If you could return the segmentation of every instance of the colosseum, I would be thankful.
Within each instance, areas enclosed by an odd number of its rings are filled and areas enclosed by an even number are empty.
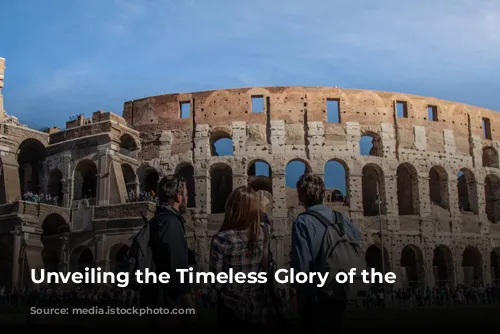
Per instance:
[[[98,266],[107,270],[120,270],[131,237],[144,223],[142,216],[151,217],[155,209],[154,189],[161,176],[178,172],[187,179],[190,196],[186,231],[190,249],[190,261],[201,270],[207,270],[210,240],[222,222],[225,200],[232,188],[247,184],[271,197],[268,207],[274,226],[273,246],[275,258],[282,267],[288,264],[292,218],[301,211],[291,182],[286,181],[288,167],[294,164],[341,184],[334,189],[327,183],[327,205],[346,214],[362,232],[362,244],[369,266],[397,273],[397,286],[455,284],[500,284],[500,173],[498,155],[500,135],[495,133],[495,125],[500,123],[500,115],[493,111],[464,104],[408,94],[325,87],[263,87],[231,89],[154,96],[126,102],[121,116],[110,112],[96,111],[89,118],[79,114],[67,121],[65,128],[31,129],[3,110],[3,98],[0,93],[0,283],[14,288],[32,284],[28,274],[32,268],[71,271],[87,266]],[[0,90],[3,86],[5,60],[0,58]],[[229,150],[217,150],[216,143],[225,141]],[[371,149],[363,149],[362,143],[368,141]]]

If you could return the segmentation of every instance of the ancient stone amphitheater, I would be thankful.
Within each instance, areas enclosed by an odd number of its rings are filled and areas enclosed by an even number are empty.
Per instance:
[[[305,169],[345,184],[337,189],[328,189],[327,205],[345,213],[362,232],[362,242],[369,266],[397,273],[397,286],[446,284],[499,283],[500,221],[499,195],[500,175],[498,156],[500,137],[494,130],[500,119],[496,112],[464,104],[407,94],[323,87],[268,87],[233,89],[156,96],[125,102],[122,116],[108,112],[96,111],[89,118],[79,115],[66,122],[66,128],[30,129],[5,113],[0,93],[0,142],[1,164],[0,195],[0,283],[15,287],[30,283],[29,269],[44,267],[51,270],[79,270],[83,266],[99,266],[108,270],[119,270],[132,235],[143,223],[141,213],[150,218],[155,209],[154,191],[159,177],[179,171],[187,180],[190,194],[187,234],[191,251],[191,262],[206,271],[211,237],[220,226],[225,199],[232,188],[246,184],[266,193],[272,200],[268,208],[274,223],[273,249],[279,263],[286,267],[289,257],[291,221],[300,210],[294,191],[285,181],[288,165],[302,163]],[[217,152],[216,141],[229,141],[230,152]],[[365,152],[359,143],[368,138],[372,148]],[[0,89],[3,85],[4,60],[0,59]],[[44,194],[38,198],[28,192]]]

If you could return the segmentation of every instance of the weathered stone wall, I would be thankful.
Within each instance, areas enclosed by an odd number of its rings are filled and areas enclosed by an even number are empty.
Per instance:
[[[187,175],[192,200],[187,217],[188,242],[200,269],[207,269],[210,240],[219,228],[223,218],[220,208],[230,190],[248,183],[272,198],[269,208],[274,228],[274,254],[283,267],[289,262],[291,224],[301,210],[294,189],[285,186],[286,166],[293,161],[302,161],[308,170],[327,178],[325,166],[335,160],[344,168],[347,200],[343,203],[331,199],[332,189],[328,190],[327,205],[345,214],[362,232],[362,245],[371,264],[375,267],[382,256],[371,256],[373,249],[385,248],[385,269],[396,271],[401,285],[409,284],[408,269],[416,268],[419,282],[431,285],[442,279],[434,265],[437,251],[446,255],[447,280],[455,283],[468,282],[463,266],[474,269],[478,280],[486,284],[497,278],[492,273],[491,252],[500,245],[500,206],[500,171],[498,161],[499,136],[495,131],[499,115],[493,111],[453,102],[405,94],[318,87],[270,87],[177,94],[150,97],[125,103],[123,117],[99,111],[88,118],[81,116],[67,123],[67,129],[46,134],[9,123],[1,123],[0,153],[4,167],[5,203],[13,202],[20,194],[18,154],[25,139],[39,141],[46,150],[43,166],[43,187],[48,192],[51,176],[58,171],[64,195],[62,208],[47,206],[20,204],[23,208],[0,207],[5,212],[0,235],[10,234],[22,222],[32,221],[36,228],[52,213],[58,213],[73,231],[62,242],[59,236],[44,237],[44,247],[57,253],[67,269],[79,261],[86,248],[90,251],[93,263],[111,269],[121,250],[130,244],[130,238],[142,224],[141,212],[150,218],[155,205],[147,203],[125,203],[130,185],[136,190],[146,187],[148,173],[156,171],[159,177],[177,172]],[[83,199],[74,197],[83,164],[95,171],[97,185],[95,198]],[[231,138],[234,153],[229,156],[214,156],[212,145],[220,138]],[[270,168],[270,176],[257,178],[249,174],[254,162],[266,162]],[[338,101],[340,122],[328,122],[327,103],[330,99]],[[368,155],[360,155],[360,141],[363,136],[371,136],[374,147]],[[14,254],[22,235],[36,235],[36,231],[17,230],[9,254]],[[258,113],[252,111],[252,95],[263,98],[263,111]],[[484,139],[482,118],[489,118],[490,137]],[[404,117],[396,117],[398,101],[406,104]],[[437,112],[437,121],[428,120],[428,105]],[[124,165],[129,166],[133,175],[126,181]],[[189,103],[189,115],[183,115],[181,111],[184,103]],[[124,138],[130,139],[137,145],[131,148],[125,144]],[[462,257],[474,258],[462,266]],[[379,196],[381,201],[379,214],[376,200]]]

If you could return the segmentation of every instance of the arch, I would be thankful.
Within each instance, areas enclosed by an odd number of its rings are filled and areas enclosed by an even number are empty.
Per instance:
[[[492,147],[484,147],[483,150],[482,157],[482,161],[483,167],[499,168],[499,162],[498,153],[496,149]]]
[[[96,197],[97,193],[97,179],[98,171],[96,166],[94,162],[90,160],[81,160],[75,168],[73,181],[74,183],[74,200],[91,199]]]
[[[125,163],[121,165],[121,168],[127,194],[134,193],[136,190],[136,176],[134,170],[130,165]]]
[[[467,246],[463,253],[462,260],[462,264],[464,280],[464,285],[483,284],[482,256],[478,248],[471,246]]]
[[[296,184],[300,177],[304,174],[312,172],[312,170],[308,162],[304,160],[300,159],[293,159],[288,162],[285,168],[285,182],[287,187],[296,188]]]
[[[417,171],[414,166],[408,163],[403,163],[398,166],[397,171],[397,191],[398,205],[399,215],[419,215],[419,196],[418,175]]]
[[[190,164],[181,164],[176,169],[176,173],[186,180],[186,185],[188,193],[188,197],[187,206],[188,208],[192,208],[196,207],[196,188],[194,172],[194,167]]]
[[[110,265],[111,271],[115,273],[122,272],[128,272],[128,267],[127,255],[130,248],[129,246],[122,243],[119,243],[112,246],[109,252],[108,259],[110,261]]]
[[[500,247],[497,247],[492,250],[490,255],[491,259],[490,260],[491,266],[492,284],[496,286],[500,286]]]
[[[42,224],[42,236],[48,236],[61,234],[70,232],[70,227],[66,221],[62,216],[57,213],[50,213],[44,220]]]
[[[48,192],[53,199],[56,204],[60,205],[62,201],[63,197],[63,176],[62,172],[58,169],[56,168],[50,172],[49,179],[48,188]]]
[[[466,168],[462,168],[457,174],[458,181],[457,184],[458,193],[459,201],[459,210],[466,212],[472,212],[476,214],[478,213],[478,208],[477,193],[476,182],[474,174],[470,170]]]
[[[430,169],[429,174],[429,194],[431,203],[439,206],[445,209],[449,209],[449,203],[448,180],[448,176],[446,172],[443,167],[439,166],[435,166]]]
[[[151,195],[156,196],[157,189],[158,187],[158,183],[160,178],[159,173],[155,168],[151,167],[144,167],[146,168],[141,168],[141,178],[140,182],[141,190],[142,191],[148,194],[153,194]]]
[[[217,163],[219,164],[212,165],[210,170],[211,184],[211,213],[221,213],[225,212],[225,204],[229,195],[233,189],[233,180],[232,169],[229,165],[221,163]]]
[[[363,211],[365,216],[374,216],[386,213],[385,182],[383,171],[380,167],[374,164],[366,164],[362,170],[362,183],[363,205]]]
[[[94,256],[92,252],[89,247],[85,246],[79,246],[71,252],[70,259],[70,265],[71,271],[76,272],[85,272],[86,267],[90,268],[94,267]],[[81,286],[89,286],[82,283]]]
[[[30,138],[25,140],[19,145],[18,152],[19,177],[21,194],[28,192],[31,192],[36,194],[42,192],[42,184],[41,184],[43,176],[43,162],[47,154],[45,146],[38,140]]]
[[[485,195],[485,211],[489,221],[492,223],[497,223],[500,219],[500,179],[497,175],[490,174],[485,177],[484,191]]]
[[[421,249],[415,245],[408,245],[403,248],[401,255],[400,264],[405,275],[404,280],[406,286],[413,287],[421,286],[425,285],[425,273],[423,255]]]
[[[120,138],[120,150],[121,154],[123,149],[124,152],[132,152],[138,149],[138,146],[136,142],[132,136],[128,134],[123,134]]]
[[[234,153],[234,149],[233,140],[231,136],[228,132],[222,130],[218,130],[211,133],[210,140],[211,156],[232,156]]]
[[[188,264],[193,267],[196,268],[197,264],[196,256],[195,252],[191,249],[188,248]]]
[[[386,273],[391,271],[391,265],[388,251],[384,246],[383,251],[382,253],[380,244],[371,244],[366,251],[365,256],[367,267],[375,269],[376,272]],[[384,259],[382,263],[382,254],[383,254]],[[381,264],[384,263],[384,266]]]
[[[256,191],[262,190],[268,192],[272,194],[273,189],[272,182],[272,175],[271,168],[269,164],[263,160],[255,160],[249,164],[247,171],[247,184],[251,187]]]
[[[53,271],[57,272],[60,271],[60,259],[59,254],[53,249],[49,249],[51,248],[44,247],[42,251],[42,257],[44,268],[48,271]]]
[[[9,244],[4,242],[0,242],[0,286],[9,286],[12,282],[12,278],[11,274],[12,270],[12,253]]]
[[[444,285],[453,286],[454,284],[454,269],[453,256],[452,252],[448,246],[444,245],[438,245],[433,252],[433,270],[435,282],[435,286],[446,286]]]
[[[347,165],[343,161],[336,159],[331,159],[325,164],[324,171],[324,176],[325,188],[328,190],[334,189],[327,200],[329,202],[346,202],[348,195],[348,181],[349,175]]]
[[[376,156],[383,157],[383,149],[382,140],[379,134],[369,131],[362,134],[359,144],[360,148],[360,154],[364,156]]]

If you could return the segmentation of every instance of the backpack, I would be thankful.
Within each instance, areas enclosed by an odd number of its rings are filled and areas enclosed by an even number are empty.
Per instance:
[[[315,265],[315,270],[322,273],[329,273],[325,284],[319,290],[323,298],[334,301],[347,302],[361,299],[365,299],[370,287],[370,283],[364,283],[361,274],[363,270],[367,270],[367,266],[364,254],[358,244],[346,230],[343,215],[337,211],[333,211],[334,215],[334,221],[333,223],[320,213],[312,211],[307,211],[304,213],[314,216],[326,229],[323,237],[322,242]],[[336,279],[336,275],[341,272],[348,273],[353,268],[357,269],[353,278],[353,283],[350,283],[350,276],[345,283],[338,283]],[[343,274],[338,278],[345,279]]]
[[[136,278],[136,273],[138,270],[143,273],[148,269],[151,272],[155,271],[156,267],[153,258],[150,241],[150,222],[162,215],[171,214],[167,212],[162,212],[152,218],[148,221],[146,217],[142,214],[145,224],[137,234],[132,237],[132,242],[127,255],[129,282],[128,288],[136,291],[140,291],[146,288],[150,284],[146,283],[139,283]],[[141,276],[144,280],[144,275]]]

